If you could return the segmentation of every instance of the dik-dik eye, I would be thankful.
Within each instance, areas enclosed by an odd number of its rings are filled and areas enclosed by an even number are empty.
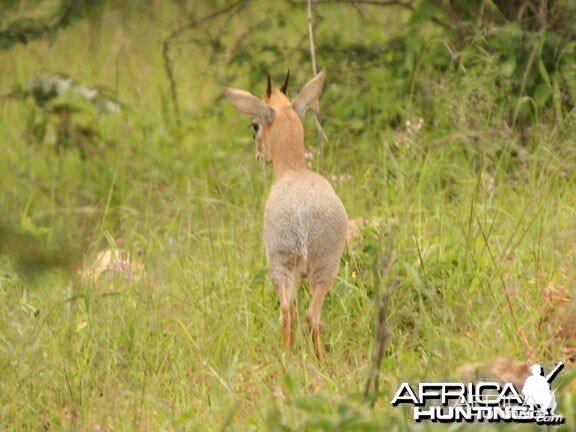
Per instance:
[[[253,137],[256,138],[256,136],[260,128],[260,125],[258,123],[252,122],[250,126],[252,127],[253,131]]]

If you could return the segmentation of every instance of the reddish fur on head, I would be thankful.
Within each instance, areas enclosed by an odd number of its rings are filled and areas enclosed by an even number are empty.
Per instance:
[[[319,96],[322,90],[324,79],[324,72],[320,73],[307,83],[292,102],[286,94],[289,77],[289,71],[282,86],[272,88],[270,77],[268,76],[266,92],[262,101],[250,93],[240,89],[226,89],[225,93],[235,107],[243,114],[252,116],[255,124],[256,156],[258,160],[273,163],[276,177],[280,176],[288,170],[305,170],[304,143],[303,130],[300,118],[304,116],[307,109]]]

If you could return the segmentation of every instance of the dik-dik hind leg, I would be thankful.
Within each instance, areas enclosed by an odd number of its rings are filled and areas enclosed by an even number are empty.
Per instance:
[[[322,308],[325,297],[327,293],[333,284],[335,277],[328,282],[316,283],[310,283],[310,288],[312,296],[308,311],[306,315],[306,320],[310,329],[312,341],[314,346],[316,358],[323,364],[324,360],[323,348],[320,339],[320,329]]]
[[[296,310],[294,302],[294,291],[293,284],[288,280],[286,280],[276,286],[275,289],[279,299],[281,316],[281,322],[283,345],[286,351],[293,347],[294,341],[294,328],[296,321]]]

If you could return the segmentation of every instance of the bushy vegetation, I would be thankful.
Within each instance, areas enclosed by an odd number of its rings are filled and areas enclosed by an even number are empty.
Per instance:
[[[409,411],[389,405],[401,381],[462,380],[462,368],[501,357],[550,365],[562,359],[569,365],[560,387],[558,411],[566,417],[565,431],[575,429],[576,280],[575,13],[572,2],[407,1],[394,6],[317,1],[313,18],[319,67],[326,69],[327,81],[321,103],[322,123],[329,139],[320,156],[312,117],[305,120],[310,165],[330,179],[360,231],[345,253],[338,278],[325,303],[323,317],[327,364],[317,363],[302,319],[293,353],[281,352],[277,301],[268,281],[261,235],[263,206],[273,174],[256,163],[249,124],[224,99],[222,87],[235,85],[263,95],[268,71],[277,83],[290,67],[292,95],[311,75],[305,2],[216,1],[126,2],[0,1],[6,13],[0,17],[0,311],[0,425],[3,430],[371,430],[443,429],[411,422]],[[380,387],[363,395],[378,344],[377,318],[382,294],[387,291],[385,354],[377,370]],[[297,305],[302,317],[310,297],[302,288]],[[546,2],[550,7],[546,15],[538,7]]]

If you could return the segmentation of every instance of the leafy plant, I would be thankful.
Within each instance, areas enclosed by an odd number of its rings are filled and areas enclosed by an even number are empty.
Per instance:
[[[510,124],[516,124],[519,117],[528,120],[537,118],[542,108],[552,107],[558,120],[576,105],[576,96],[574,81],[576,74],[576,6],[573,2],[536,0],[520,1],[500,1],[488,2],[477,0],[422,0],[414,13],[421,18],[411,22],[419,25],[422,20],[442,17],[449,22],[447,34],[451,35],[454,46],[458,49],[459,67],[469,70],[474,69],[485,71],[488,63],[496,63],[500,65],[494,76],[499,89],[498,101],[508,109]]]
[[[111,114],[121,112],[122,106],[108,89],[81,83],[68,76],[61,74],[41,76],[29,80],[24,86],[16,88],[6,95],[23,101],[31,99],[36,108],[30,112],[28,120],[27,131],[35,143],[41,144],[49,140],[54,144],[57,151],[62,151],[69,148],[76,148],[83,158],[102,152],[103,139],[99,131],[85,122],[84,123],[78,118],[83,114],[89,118],[93,117],[89,111],[94,111],[98,114]]]
[[[0,50],[7,50],[20,43],[25,44],[45,36],[50,36],[67,27],[76,19],[87,16],[94,9],[102,6],[104,0],[89,1],[79,0],[61,0],[55,8],[53,12],[41,18],[20,17],[9,20],[5,23],[6,16],[10,16],[9,11],[16,6],[18,2],[11,0],[3,0],[0,5],[3,11],[4,17],[0,18]]]

